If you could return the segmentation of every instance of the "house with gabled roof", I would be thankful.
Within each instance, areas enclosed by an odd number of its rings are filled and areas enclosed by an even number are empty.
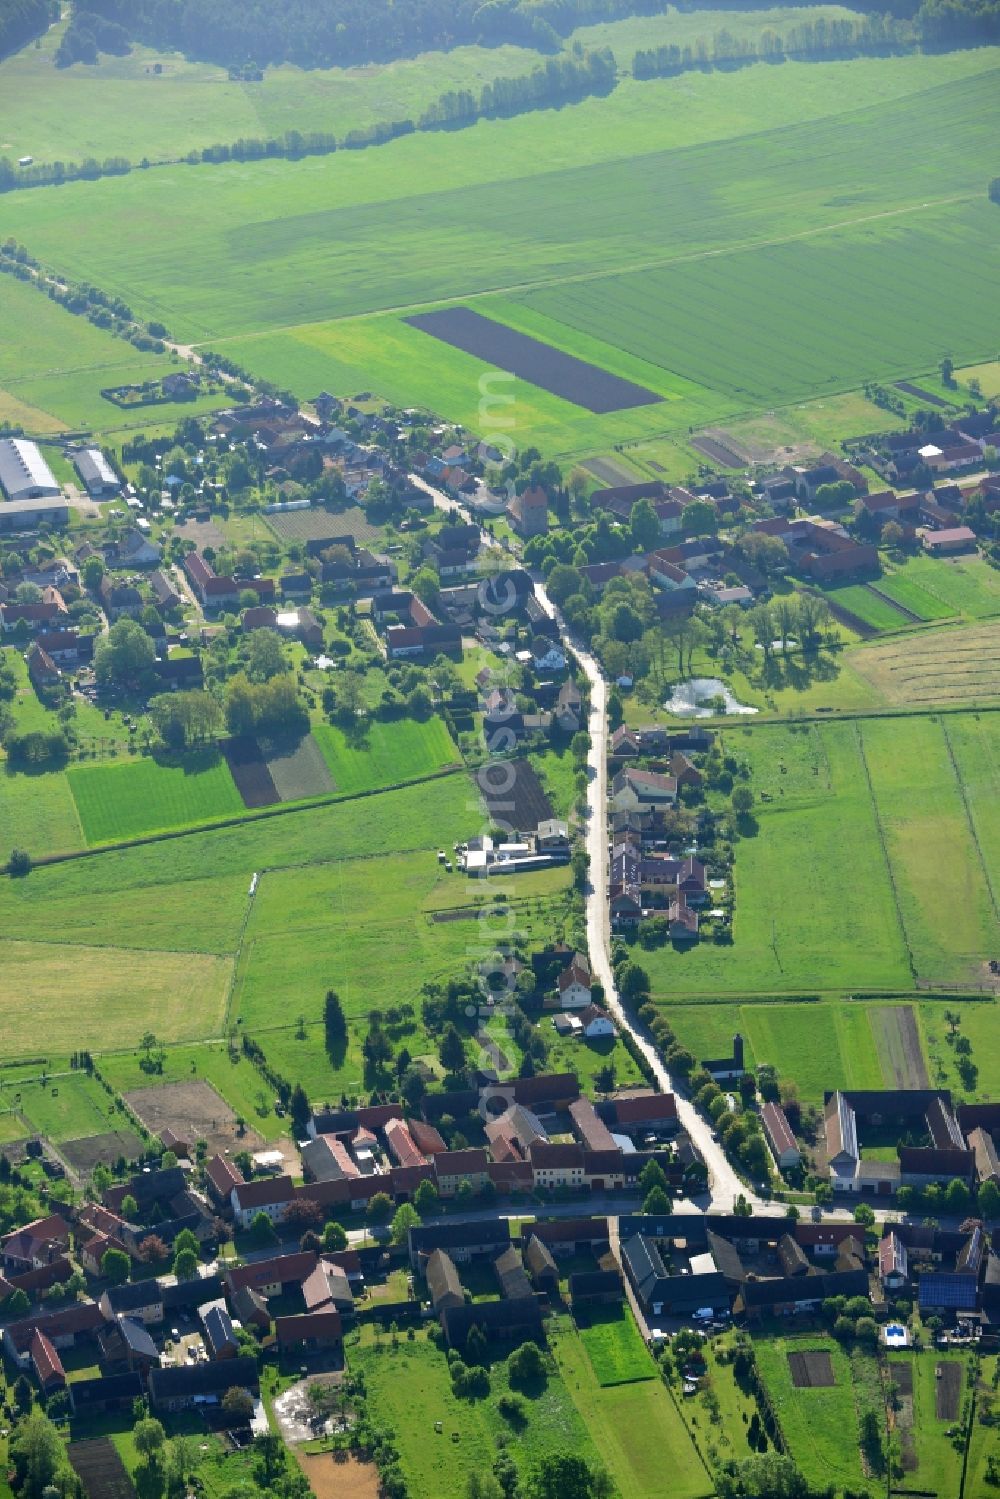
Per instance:
[[[537,1289],[541,1291],[551,1291],[559,1289],[559,1270],[552,1252],[548,1246],[534,1234],[530,1234],[524,1252],[524,1264]]]
[[[558,976],[556,988],[560,1006],[564,1009],[583,1009],[591,1003],[592,995],[592,978],[588,960],[585,954],[577,952],[563,971]]]
[[[231,1159],[221,1154],[216,1154],[209,1159],[204,1167],[205,1181],[210,1196],[217,1207],[230,1208],[233,1190],[244,1183],[243,1174]]]
[[[779,1169],[784,1170],[796,1168],[801,1164],[801,1154],[784,1111],[779,1104],[769,1100],[761,1108],[761,1121]]]
[[[444,1249],[435,1249],[426,1261],[425,1276],[434,1313],[439,1314],[447,1307],[460,1306],[465,1303],[465,1294],[454,1262]]]
[[[617,811],[648,811],[673,807],[677,797],[677,783],[675,777],[656,772],[627,766],[615,775],[611,783],[610,804]]]
[[[43,1391],[46,1395],[65,1387],[67,1381],[64,1367],[57,1351],[47,1336],[40,1330],[36,1330],[30,1345],[30,1359],[37,1379]]]
[[[41,1268],[65,1253],[70,1243],[70,1226],[60,1214],[55,1214],[37,1219],[6,1235],[2,1241],[3,1263],[7,1270],[27,1270]]]
[[[242,1355],[231,1359],[161,1367],[152,1370],[149,1377],[149,1396],[153,1410],[176,1411],[193,1408],[197,1405],[219,1405],[230,1388],[241,1389],[254,1396],[259,1388],[257,1358]]]
[[[258,1212],[263,1212],[275,1223],[280,1222],[295,1196],[294,1182],[290,1176],[285,1175],[248,1182],[241,1182],[232,1189],[231,1200],[235,1220],[244,1228],[249,1228]]]

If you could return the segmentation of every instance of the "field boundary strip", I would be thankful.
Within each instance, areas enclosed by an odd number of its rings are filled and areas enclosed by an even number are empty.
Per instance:
[[[978,857],[993,910],[995,919],[1000,923],[1000,910],[988,863],[983,853],[976,825],[968,798],[964,781],[957,763],[953,747],[946,723],[942,721],[941,729],[950,764],[955,778],[970,832]]]
[[[900,904],[899,893],[892,864],[887,845],[878,803],[865,753],[860,721],[854,724],[856,743],[869,795],[874,820],[892,893],[900,934],[913,980],[916,984],[917,975],[913,952],[910,946]]]

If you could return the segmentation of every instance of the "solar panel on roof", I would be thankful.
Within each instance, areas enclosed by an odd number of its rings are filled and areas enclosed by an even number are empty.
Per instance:
[[[961,1310],[975,1310],[977,1294],[977,1280],[971,1275],[926,1274],[919,1279],[919,1304],[921,1308],[932,1307]]]

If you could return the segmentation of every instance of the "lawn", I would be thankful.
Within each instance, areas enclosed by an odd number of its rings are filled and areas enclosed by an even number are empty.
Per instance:
[[[242,814],[246,811],[225,758],[215,750],[187,755],[181,763],[171,764],[147,757],[129,762],[73,767],[66,773],[88,844],[117,841]]]
[[[552,805],[555,816],[565,819],[570,817],[576,798],[575,778],[576,768],[570,749],[566,746],[559,749],[551,748],[542,753],[531,753],[528,758],[537,772]]]
[[[992,1499],[997,1485],[987,1481],[986,1469],[989,1458],[1000,1459],[1000,1436],[995,1425],[986,1423],[981,1419],[987,1410],[986,1402],[977,1403],[977,1418],[974,1424],[969,1449],[969,1455],[964,1492],[968,1499]],[[980,1391],[992,1390],[997,1366],[997,1355],[988,1355],[983,1358],[980,1373]]]
[[[464,1492],[469,1473],[490,1468],[501,1433],[511,1439],[507,1449],[524,1475],[545,1452],[573,1450],[592,1463],[609,1461],[605,1453],[593,1438],[560,1373],[550,1372],[541,1390],[527,1393],[528,1420],[521,1430],[513,1430],[498,1413],[496,1401],[508,1388],[503,1362],[491,1365],[491,1395],[483,1400],[458,1399],[453,1393],[445,1353],[430,1343],[422,1329],[412,1342],[403,1334],[395,1350],[383,1334],[382,1352],[376,1350],[370,1325],[348,1338],[345,1349],[349,1369],[364,1374],[371,1416],[378,1426],[392,1429],[412,1499],[438,1499],[445,1494]],[[443,1430],[435,1431],[435,1422],[442,1422]]]
[[[961,54],[783,65],[779,75],[764,67],[640,83],[625,79],[610,97],[449,133],[417,133],[374,151],[216,167],[175,167],[29,194],[0,207],[0,216],[44,262],[122,294],[144,317],[163,316],[179,338],[229,340],[229,353],[263,374],[299,389],[373,387],[392,400],[429,406],[476,425],[483,365],[403,326],[396,311],[501,292],[481,310],[550,332],[553,342],[651,386],[666,398],[659,405],[600,419],[518,381],[518,437],[567,454],[687,428],[758,406],[775,406],[931,367],[945,343],[967,360],[993,353],[1000,328],[992,318],[992,220],[980,186],[991,167],[996,54],[981,49]],[[796,309],[783,339],[773,339],[773,308]],[[579,233],[579,202],[599,208],[585,235]],[[180,194],[191,210],[183,227],[170,212]],[[836,321],[816,316],[830,295],[838,302]],[[389,264],[378,251],[390,234],[398,252]],[[130,225],[127,237],[106,231],[117,222]],[[750,364],[736,350],[757,349]]]
[[[859,1426],[852,1387],[850,1363],[841,1345],[823,1334],[796,1337],[775,1335],[754,1336],[754,1347],[759,1371],[766,1385],[792,1455],[810,1484],[819,1489],[829,1485],[862,1487],[863,1477],[859,1454]],[[808,1351],[827,1349],[834,1369],[835,1385],[828,1387],[794,1388],[786,1355],[800,1348]]]
[[[974,1000],[952,1000],[946,1003],[920,1002],[917,1012],[923,1047],[928,1063],[931,1085],[949,1087],[956,1097],[983,1102],[993,1100],[995,1089],[993,1060],[1000,1045],[1000,1001],[984,997]],[[972,1047],[971,1058],[978,1068],[978,1077],[973,1088],[966,1087],[957,1070],[955,1053],[947,1038],[950,1031],[944,1015],[949,1009],[958,1011],[961,1017],[960,1031],[970,1042]]]
[[[79,1047],[97,1051],[112,1038],[119,1044],[133,1044],[149,1029],[167,1041],[219,1033],[231,964],[225,958],[201,954],[77,946],[67,943],[4,940],[0,940],[0,1052],[10,1057],[38,1051],[39,1014],[44,1014],[44,1046],[69,1052]]]
[[[805,403],[800,403],[724,424],[725,440],[757,461],[787,461],[790,450],[810,449],[816,455],[847,437],[879,431],[900,430],[906,426],[905,420],[876,406],[861,393],[851,392]]]
[[[614,1482],[621,1499],[643,1499],[662,1490],[668,1474],[670,1499],[702,1499],[714,1492],[714,1484],[701,1461],[672,1398],[659,1378],[611,1386],[602,1386],[572,1322],[563,1316],[549,1319],[548,1339],[562,1378]]]
[[[318,724],[313,732],[334,781],[335,791],[343,793],[360,792],[422,777],[448,765],[461,763],[461,758],[444,723],[436,716],[423,721],[408,719],[388,721],[368,720],[354,735],[329,724]]]
[[[595,1313],[591,1319],[578,1324],[579,1335],[599,1384],[603,1387],[626,1384],[656,1378],[655,1365],[639,1333],[630,1309],[626,1306],[604,1313]]]
[[[39,1082],[21,1084],[17,1090],[20,1100],[17,1106],[33,1130],[56,1141],[70,1140],[131,1126],[128,1118],[115,1108],[115,1104],[98,1082],[85,1075],[64,1074],[44,1085]]]

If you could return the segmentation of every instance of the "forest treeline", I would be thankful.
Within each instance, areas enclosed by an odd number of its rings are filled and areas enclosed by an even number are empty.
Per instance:
[[[768,27],[758,37],[736,36],[724,27],[709,39],[699,39],[685,46],[669,45],[636,51],[632,65],[633,76],[638,79],[661,77],[688,70],[729,63],[776,60],[786,57],[817,57],[827,55],[890,50],[914,46],[916,41],[914,22],[888,15],[863,16],[829,20],[822,16],[790,27],[783,35]]]
[[[548,59],[523,76],[493,79],[477,93],[465,90],[450,90],[431,103],[416,120],[381,121],[338,138],[330,132],[289,130],[274,138],[244,137],[229,143],[215,143],[189,153],[183,160],[191,165],[328,154],[341,149],[362,149],[414,131],[456,128],[472,124],[479,118],[505,116],[577,100],[613,89],[617,80],[616,60],[608,48],[589,52],[579,49],[568,55]],[[0,192],[128,173],[135,167],[146,169],[152,164],[146,159],[136,163],[118,155],[102,161],[91,157],[79,163],[59,161],[18,166],[8,158],[0,158]]]

